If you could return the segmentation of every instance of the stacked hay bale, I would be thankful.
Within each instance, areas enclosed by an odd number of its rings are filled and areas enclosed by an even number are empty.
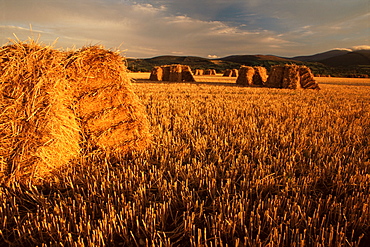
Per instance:
[[[88,151],[98,149],[105,151],[107,153],[126,153],[135,150],[140,150],[147,146],[149,138],[149,126],[145,111],[138,98],[131,89],[131,83],[128,77],[124,63],[123,58],[117,53],[109,51],[97,46],[86,47],[69,55],[66,61],[66,72],[73,90],[73,94],[75,98],[74,108],[77,115],[80,120],[84,138],[84,143],[85,147]]]
[[[216,75],[216,70],[212,69],[207,69],[206,71],[205,69],[204,75]]]
[[[317,82],[314,78],[314,76],[311,71],[307,66],[300,66],[299,70],[300,78],[300,83],[302,88],[307,89],[320,89],[320,88]]]
[[[269,75],[267,80],[265,84],[267,87],[274,88],[282,88],[282,84],[284,76],[284,70],[285,70],[284,66],[278,65],[276,65],[272,67]]]
[[[182,82],[182,66],[179,64],[175,64],[177,65],[171,65],[170,68],[170,72],[169,81],[172,82]]]
[[[265,83],[267,80],[267,71],[265,67],[261,67],[257,66],[259,67],[254,67],[254,70],[255,72],[253,76],[253,84],[256,85],[261,85],[259,86],[265,85]]]
[[[272,67],[271,71],[266,83],[267,87],[279,88],[296,89],[300,88],[309,89],[320,89],[318,84],[315,80],[313,75],[311,71],[308,67],[304,66],[292,65],[277,65]]]
[[[72,159],[78,155],[80,148],[79,144],[80,138],[79,126],[74,114],[68,107],[71,103],[72,99],[69,94],[69,87],[65,77],[64,69],[62,65],[63,59],[63,54],[48,47],[44,47],[31,40],[27,42],[21,42],[1,47],[0,52],[1,63],[0,68],[0,134],[1,138],[0,145],[0,180],[10,183],[14,181],[39,183],[49,179],[54,172],[66,167]]]
[[[223,74],[224,77],[231,77],[232,75],[232,70],[230,69],[226,69]]]
[[[204,70],[202,69],[196,69],[195,74],[196,75],[203,75],[204,74]]]
[[[181,80],[187,82],[195,82],[195,81],[192,71],[190,67],[186,65],[183,65],[182,68]]]
[[[232,73],[231,77],[238,77],[238,70],[236,69],[232,69]]]
[[[236,84],[243,85],[253,85],[253,79],[255,71],[253,67],[247,66],[241,66],[239,70],[239,74],[236,81]]]
[[[158,78],[158,81],[182,82],[195,82],[195,80],[192,72],[190,67],[186,65],[175,64],[173,65],[166,65],[159,67],[162,71],[162,77],[155,77],[154,73],[158,73],[159,68],[154,68],[150,76],[150,80],[152,80],[152,78]]]
[[[163,77],[163,71],[162,67],[157,66],[153,68],[151,72],[149,80],[152,81],[162,81]]]
[[[284,71],[282,84],[282,88],[289,89],[296,89],[301,88],[300,83],[299,66],[295,65],[285,65],[284,67]]]

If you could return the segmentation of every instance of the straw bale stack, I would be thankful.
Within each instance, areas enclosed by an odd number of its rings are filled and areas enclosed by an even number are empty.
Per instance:
[[[179,64],[174,64],[176,65],[171,65],[170,68],[170,72],[169,81],[172,82],[182,82],[182,66]]]
[[[181,76],[182,81],[189,82],[195,82],[195,80],[192,72],[190,67],[186,65],[182,65],[182,72]]]
[[[223,76],[226,77],[231,77],[232,75],[232,70],[230,69],[226,69],[224,72]]]
[[[267,80],[267,71],[265,67],[261,67],[257,66],[258,67],[254,67],[255,72],[253,78],[253,84],[256,85],[265,85],[265,84]]]
[[[157,66],[153,68],[151,72],[149,80],[152,81],[162,81],[163,77],[163,71],[162,67]]]
[[[54,172],[66,167],[72,159],[78,155],[80,148],[79,143],[80,139],[79,126],[73,112],[68,107],[72,101],[68,91],[68,83],[65,79],[64,69],[62,65],[63,54],[48,47],[44,47],[31,40],[27,42],[20,42],[5,46],[0,49],[0,101],[0,134],[1,138],[0,147],[0,180],[10,183],[14,181],[25,182],[40,183],[51,178]]]
[[[204,74],[204,70],[202,69],[196,69],[195,74],[196,75],[203,75]]]
[[[205,69],[204,75],[216,75],[216,70],[212,69],[207,69],[206,71]]]
[[[276,65],[272,67],[269,75],[267,80],[265,84],[267,87],[274,88],[282,88],[283,79],[284,75],[284,70],[285,70],[284,66],[280,65]]]
[[[236,84],[243,85],[253,85],[253,78],[255,71],[253,67],[247,66],[241,66],[239,70],[239,74],[236,81]]]
[[[162,81],[169,81],[170,79],[170,72],[171,70],[170,65],[164,65],[166,66],[161,66],[163,72]]]
[[[84,145],[87,150],[101,149],[107,153],[124,153],[145,148],[149,141],[149,126],[145,111],[138,98],[131,89],[131,83],[126,71],[126,68],[122,57],[117,53],[106,50],[98,46],[86,47],[69,55],[66,61],[66,71],[71,85],[73,89],[75,100],[74,106],[76,114],[80,120],[84,137]]]
[[[313,75],[310,69],[306,66],[300,66],[299,70],[300,78],[300,83],[302,88],[307,89],[320,89],[320,88]]]
[[[232,73],[231,77],[238,77],[238,69],[232,69]]]
[[[282,84],[282,88],[289,89],[296,89],[301,88],[300,82],[299,67],[300,66],[294,65],[285,65],[284,67],[284,71]]]

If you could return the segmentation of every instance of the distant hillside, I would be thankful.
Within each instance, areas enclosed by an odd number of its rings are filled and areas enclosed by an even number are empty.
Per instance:
[[[328,58],[320,61],[322,63],[329,66],[335,67],[339,67],[339,66],[343,67],[354,66],[362,65],[366,65],[370,66],[370,50],[358,50],[360,51],[349,52],[345,54],[333,57]]]
[[[350,51],[346,50],[332,50],[327,52],[319,53],[314,55],[304,56],[299,56],[291,58],[291,59],[306,62],[318,62],[323,60],[328,59],[339,56],[344,55],[350,53]]]
[[[317,54],[310,56],[302,56],[291,58],[285,58],[272,55],[234,55],[216,59],[210,59],[193,56],[161,56],[143,59],[127,59],[129,70],[134,71],[150,72],[153,67],[171,64],[176,64],[189,65],[193,70],[198,69],[215,69],[218,73],[222,73],[225,69],[238,69],[241,65],[254,66],[261,66],[265,67],[269,70],[273,65],[284,64],[298,64],[305,65],[311,68],[312,72],[315,74],[347,77],[351,77],[359,75],[366,75],[370,76],[370,50],[363,50],[351,52],[342,50],[333,50],[326,52]]]

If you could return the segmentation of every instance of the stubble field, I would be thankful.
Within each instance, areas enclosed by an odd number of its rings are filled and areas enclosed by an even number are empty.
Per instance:
[[[370,79],[317,78],[322,90],[290,90],[249,87],[239,87],[234,84],[235,78],[224,78],[220,76],[196,76],[197,83],[166,83],[150,82],[146,73],[131,74],[137,81],[133,84],[136,92],[146,107],[153,136],[152,144],[149,150],[113,160],[97,159],[93,156],[81,157],[77,167],[61,180],[58,188],[53,186],[42,188],[14,184],[11,188],[1,187],[0,226],[0,244],[6,246],[50,246],[190,246],[367,246],[370,238]]]

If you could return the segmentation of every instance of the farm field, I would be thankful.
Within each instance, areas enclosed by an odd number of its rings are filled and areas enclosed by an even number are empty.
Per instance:
[[[251,87],[241,87],[234,84],[236,78],[218,76],[195,76],[197,83],[175,83],[149,82],[149,73],[132,73],[134,90],[145,106],[151,126],[152,144],[148,150],[126,156],[104,157],[92,154],[75,161],[77,166],[59,181],[57,186],[38,187],[15,184],[8,188],[0,186],[0,246],[257,246],[368,246],[370,237],[370,79],[326,78],[316,78],[322,90],[294,90]]]

